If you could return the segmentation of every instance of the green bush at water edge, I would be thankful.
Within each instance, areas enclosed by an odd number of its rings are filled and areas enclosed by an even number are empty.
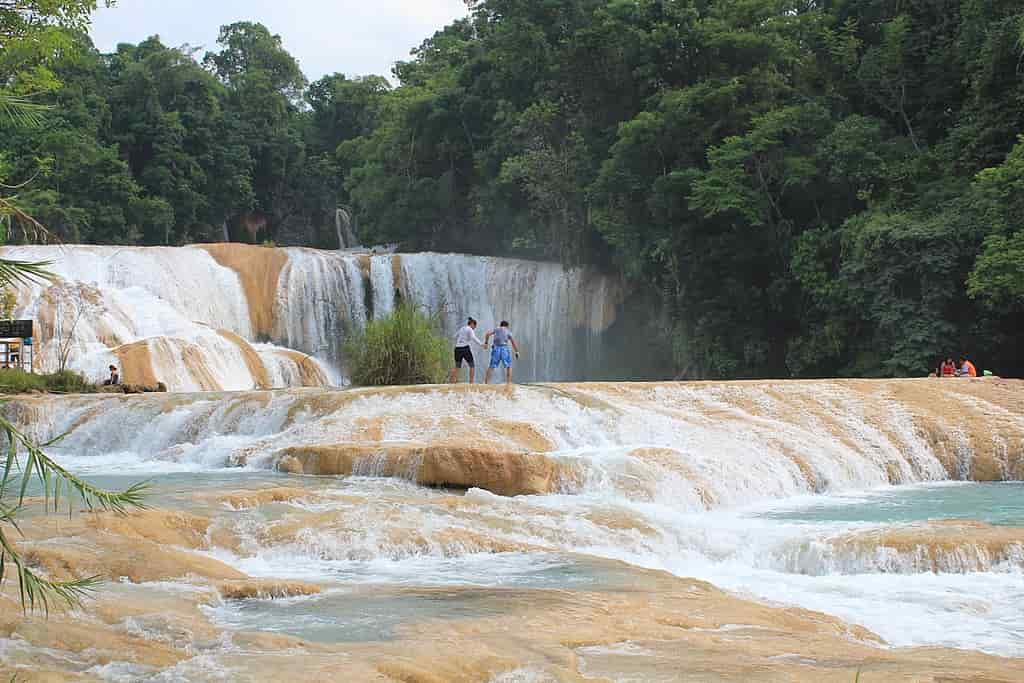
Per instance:
[[[43,392],[72,393],[95,393],[97,389],[96,385],[79,373],[67,370],[50,374],[43,374],[29,373],[19,369],[1,369],[0,374],[0,393],[9,394],[29,393],[34,391]]]
[[[439,318],[435,315],[428,315],[412,305],[400,304],[388,317],[368,322],[365,331],[346,342],[344,348],[352,382],[357,385],[366,386],[437,383],[443,382],[448,371],[449,355],[448,343],[440,333],[441,327]]]

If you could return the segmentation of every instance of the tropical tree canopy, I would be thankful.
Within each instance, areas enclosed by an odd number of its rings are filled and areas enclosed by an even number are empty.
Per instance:
[[[0,158],[9,186],[35,178],[19,195],[22,204],[64,241],[171,245],[228,238],[332,248],[338,245],[337,209],[351,213],[363,242],[557,260],[622,272],[646,321],[633,343],[654,345],[666,376],[700,377],[924,374],[943,356],[969,351],[983,366],[1005,374],[1024,374],[1019,136],[1024,130],[1024,9],[1010,0],[836,0],[828,3],[791,0],[475,0],[468,15],[425,39],[387,78],[335,73],[309,84],[273,30],[250,21],[225,26],[209,54],[164,45],[157,36],[102,56],[81,33],[64,35],[77,49],[62,49],[48,67],[54,83],[37,102],[56,107],[45,128],[26,128],[8,117],[0,131]],[[37,91],[46,78],[32,69],[0,65],[14,93]]]

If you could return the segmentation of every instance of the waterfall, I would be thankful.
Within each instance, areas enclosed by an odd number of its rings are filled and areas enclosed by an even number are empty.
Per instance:
[[[601,333],[611,325],[622,296],[618,280],[581,269],[566,269],[558,264],[453,254],[366,254],[298,248],[273,249],[234,243],[183,247],[32,246],[3,248],[5,257],[52,261],[58,282],[20,287],[17,315],[37,320],[37,365],[40,370],[54,370],[58,361],[61,332],[72,329],[70,317],[80,308],[84,310],[62,345],[71,347],[68,366],[99,380],[110,363],[125,365],[126,381],[164,381],[171,390],[229,390],[345,382],[344,340],[362,329],[368,321],[389,314],[399,297],[441,317],[446,335],[452,335],[469,315],[480,321],[482,333],[507,318],[524,353],[515,373],[518,381],[586,379],[601,361]],[[478,366],[486,363],[485,352],[474,348]],[[82,304],[76,308],[65,305],[71,299]]]
[[[352,220],[350,212],[345,207],[338,207],[335,212],[335,224],[338,243],[341,250],[354,248],[359,246],[352,225]]]

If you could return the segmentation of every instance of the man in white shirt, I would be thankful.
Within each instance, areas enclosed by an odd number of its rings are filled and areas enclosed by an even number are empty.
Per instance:
[[[459,329],[455,337],[455,344],[454,353],[455,367],[450,371],[449,383],[457,383],[463,360],[467,363],[469,370],[469,384],[475,383],[475,363],[470,344],[474,342],[480,346],[486,348],[485,344],[474,334],[478,322],[470,316],[466,325]]]

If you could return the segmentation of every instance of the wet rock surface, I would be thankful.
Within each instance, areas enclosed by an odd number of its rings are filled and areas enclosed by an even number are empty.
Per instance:
[[[18,608],[16,583],[5,582],[0,597],[0,680],[164,680],[545,681],[853,681],[859,669],[862,681],[1024,680],[1024,660],[951,647],[892,647],[913,621],[884,634],[885,620],[871,628],[817,609],[786,606],[786,592],[825,578],[838,605],[859,585],[842,581],[862,574],[880,602],[893,599],[890,577],[905,578],[909,599],[880,607],[894,618],[931,597],[923,583],[960,595],[933,614],[977,622],[977,634],[1000,627],[999,595],[1014,596],[1023,530],[966,520],[854,525],[805,540],[798,524],[773,525],[726,513],[753,502],[960,478],[1020,478],[1024,443],[1024,383],[993,380],[877,381],[537,385],[514,387],[440,387],[18,398],[5,408],[41,439],[68,432],[55,455],[87,468],[91,460],[133,453],[130,477],[169,468],[152,499],[157,508],[128,514],[30,515],[17,545],[35,569],[57,580],[99,575],[108,580],[84,609],[24,616]],[[767,565],[773,552],[779,598],[757,599],[747,590],[726,591],[712,585],[748,556]],[[971,592],[994,577],[992,593]],[[713,582],[686,578],[691,567]],[[965,578],[963,583],[942,584],[945,575]]]

